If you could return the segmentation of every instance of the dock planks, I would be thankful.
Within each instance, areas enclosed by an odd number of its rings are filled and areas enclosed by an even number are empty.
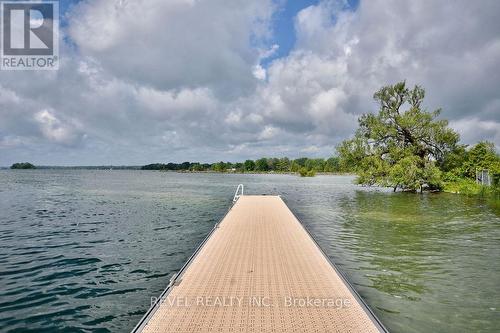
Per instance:
[[[385,328],[371,312],[348,283],[330,262],[309,234],[279,196],[241,196],[221,222],[213,231],[183,269],[175,281],[162,295],[163,301],[149,311],[134,331],[141,332],[385,332]]]

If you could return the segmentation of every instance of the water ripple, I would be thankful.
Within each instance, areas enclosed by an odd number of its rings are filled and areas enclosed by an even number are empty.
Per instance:
[[[0,332],[129,332],[149,307],[151,296],[158,296],[168,282],[227,209],[236,184],[244,182],[247,193],[280,193],[331,258],[349,277],[356,288],[392,332],[446,332],[469,331],[495,332],[500,325],[500,292],[495,277],[500,276],[498,261],[500,257],[500,218],[487,204],[476,199],[454,195],[431,195],[417,196],[389,193],[382,189],[370,190],[352,185],[352,177],[317,177],[306,179],[292,176],[258,175],[179,174],[157,172],[36,170],[31,172],[0,171],[0,318]]]

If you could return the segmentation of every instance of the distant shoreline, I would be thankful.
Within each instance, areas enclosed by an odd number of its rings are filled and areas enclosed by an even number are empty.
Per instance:
[[[78,170],[101,171],[121,171],[126,170],[135,171],[158,172],[183,173],[202,174],[257,174],[284,175],[298,175],[298,172],[287,172],[265,171],[215,171],[211,170],[203,171],[177,170],[142,170],[140,166],[97,166],[93,167],[89,166],[84,166],[80,167],[76,166],[67,167],[61,166],[37,166],[36,169],[11,169],[8,167],[0,167],[0,170],[19,171],[53,170]],[[316,172],[316,175],[346,176],[356,176],[355,174],[351,173],[327,172]]]
[[[111,170],[109,169],[116,170],[141,170],[141,166],[117,166],[111,165],[105,166],[107,165],[101,166],[40,166],[36,165],[36,168],[30,170],[87,170]],[[12,168],[8,167],[0,167],[0,169],[5,170],[5,169],[9,170]],[[16,169],[19,170],[21,169]]]

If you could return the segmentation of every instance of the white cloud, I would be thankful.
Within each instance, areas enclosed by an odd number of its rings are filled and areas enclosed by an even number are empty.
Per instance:
[[[264,128],[259,135],[258,138],[262,140],[266,140],[271,139],[279,134],[280,130],[278,128],[271,126],[265,126]]]
[[[500,142],[500,123],[493,121],[487,121],[481,120],[475,117],[465,118],[450,122],[450,126],[459,132],[464,143],[472,145],[486,138],[496,143],[497,149],[500,148],[499,144]]]
[[[260,80],[265,80],[267,76],[267,73],[265,69],[259,64],[254,66],[253,73],[254,77]]]
[[[268,58],[272,56],[278,51],[279,47],[279,45],[277,44],[273,44],[270,48],[262,50],[259,50],[259,60],[263,60]]]
[[[73,125],[67,123],[63,123],[60,119],[58,119],[52,110],[45,109],[35,113],[34,117],[35,121],[39,124],[39,127],[42,133],[48,140],[53,141],[60,144],[69,145],[74,144],[77,140],[85,138],[85,134],[80,134]]]
[[[409,84],[422,84],[427,90],[426,105],[431,109],[443,107],[443,114],[462,135],[466,143],[488,138],[500,146],[500,77],[496,74],[500,65],[500,3],[496,1],[471,2],[466,0],[453,2],[381,0],[361,1],[356,11],[347,10],[345,1],[322,1],[301,11],[295,19],[296,45],[288,55],[263,66],[262,61],[276,54],[279,46],[270,40],[272,15],[277,8],[270,0],[246,1],[143,0],[139,1],[104,1],[90,0],[80,3],[68,17],[68,28],[62,34],[76,45],[61,44],[61,69],[57,72],[0,72],[0,166],[31,156],[35,163],[56,164],[147,163],[152,161],[213,160],[234,160],[274,155],[296,157],[301,154],[325,157],[332,153],[336,143],[353,133],[360,114],[377,110],[371,95],[383,85],[407,79]]]
[[[269,23],[273,8],[272,0],[242,1],[228,1],[219,0],[211,1],[173,0],[105,1],[91,0],[79,4],[70,16],[69,32],[83,54],[98,59],[104,68],[116,77],[161,89],[197,88],[201,86],[215,90],[221,98],[244,92],[249,92],[255,84],[255,79],[252,74],[253,66],[259,57],[258,49],[252,46],[251,42],[257,42],[269,34]]]
[[[0,105],[11,104],[19,104],[21,101],[20,97],[16,94],[16,92],[9,89],[10,88],[5,87],[0,84]]]
[[[136,95],[138,103],[159,116],[174,117],[183,117],[192,112],[201,113],[211,111],[215,107],[216,102],[210,90],[206,88],[188,89],[183,89],[179,91],[161,91],[151,88],[142,87],[137,90]]]

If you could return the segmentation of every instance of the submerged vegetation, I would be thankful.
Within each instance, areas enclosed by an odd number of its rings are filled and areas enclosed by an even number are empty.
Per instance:
[[[404,191],[443,190],[452,192],[472,194],[488,193],[497,196],[499,191],[500,169],[500,158],[491,142],[480,142],[471,148],[459,143],[460,136],[453,129],[449,128],[447,120],[439,119],[440,109],[430,112],[421,108],[425,93],[423,88],[416,86],[412,89],[407,88],[404,81],[394,85],[383,87],[373,95],[379,106],[379,112],[375,114],[365,114],[359,118],[359,127],[354,137],[341,143],[337,148],[341,168],[354,171],[358,176],[358,183],[365,185],[391,186],[395,191],[399,189]],[[487,172],[491,186],[486,187],[476,183],[477,172]]]

